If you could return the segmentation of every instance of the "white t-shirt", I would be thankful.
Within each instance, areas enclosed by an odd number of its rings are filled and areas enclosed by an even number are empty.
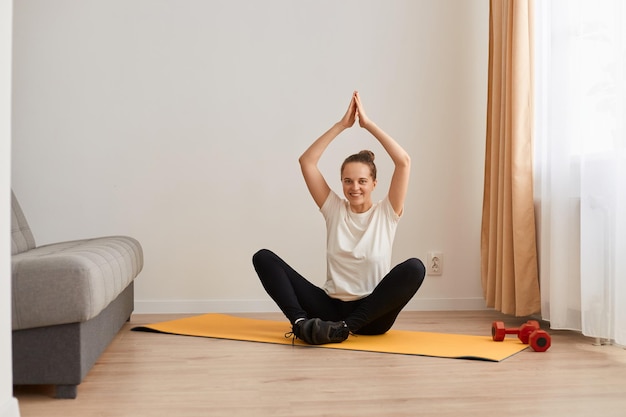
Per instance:
[[[400,217],[394,211],[387,197],[373,205],[366,213],[355,213],[350,210],[348,201],[339,197],[332,189],[320,210],[325,219],[327,228],[327,279],[323,289],[332,297],[346,301],[361,299],[370,294],[378,284],[391,269],[391,258],[393,242]]]

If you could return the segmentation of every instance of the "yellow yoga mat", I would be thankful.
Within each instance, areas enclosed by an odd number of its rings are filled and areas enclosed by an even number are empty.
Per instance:
[[[374,336],[352,335],[343,343],[314,346],[325,348],[426,356],[465,359],[474,359],[490,361],[501,361],[523,350],[527,347],[517,339],[510,338],[500,342],[494,342],[490,336],[481,336],[393,330],[384,334]],[[292,326],[286,321],[276,321],[245,318],[211,313],[131,328],[135,331],[148,331],[180,335],[282,344],[290,344],[295,343],[291,338],[285,338],[285,333],[290,332]],[[300,346],[312,347],[296,338],[295,345]]]

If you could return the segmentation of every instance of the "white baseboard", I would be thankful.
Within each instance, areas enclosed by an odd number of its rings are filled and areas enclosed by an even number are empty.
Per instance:
[[[20,415],[17,398],[11,397],[4,400],[4,403],[0,403],[0,417],[20,417]]]
[[[244,300],[240,299],[230,300],[217,299],[213,300],[135,300],[134,314],[197,314],[213,312],[228,313],[257,313],[276,312],[280,311],[272,300],[268,299],[258,299]],[[425,299],[415,298],[405,307],[404,311],[462,311],[487,310],[484,299],[480,298],[445,299]]]

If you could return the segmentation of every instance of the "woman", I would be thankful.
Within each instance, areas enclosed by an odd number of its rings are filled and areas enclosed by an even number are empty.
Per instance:
[[[358,91],[354,92],[347,111],[341,120],[315,141],[299,158],[302,173],[310,193],[325,219],[327,228],[327,281],[322,289],[309,282],[274,253],[266,249],[261,250],[253,256],[253,265],[265,289],[291,322],[293,335],[309,344],[339,343],[347,339],[350,333],[373,335],[385,333],[391,328],[401,310],[415,294],[423,282],[425,271],[424,265],[419,259],[413,258],[391,268],[391,254],[396,228],[402,214],[410,176],[410,157],[401,146],[366,116]],[[370,151],[362,151],[347,158],[341,166],[341,178],[345,200],[332,191],[318,168],[318,162],[329,144],[344,130],[353,126],[358,117],[360,126],[372,134],[389,154],[395,166],[387,196],[379,202],[372,202],[372,192],[377,184],[374,154]]]

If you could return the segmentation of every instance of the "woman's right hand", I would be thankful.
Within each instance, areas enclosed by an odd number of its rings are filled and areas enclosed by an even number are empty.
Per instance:
[[[352,127],[355,122],[356,118],[357,106],[355,99],[355,92],[352,96],[349,106],[345,114],[339,123],[342,127],[347,128]]]

